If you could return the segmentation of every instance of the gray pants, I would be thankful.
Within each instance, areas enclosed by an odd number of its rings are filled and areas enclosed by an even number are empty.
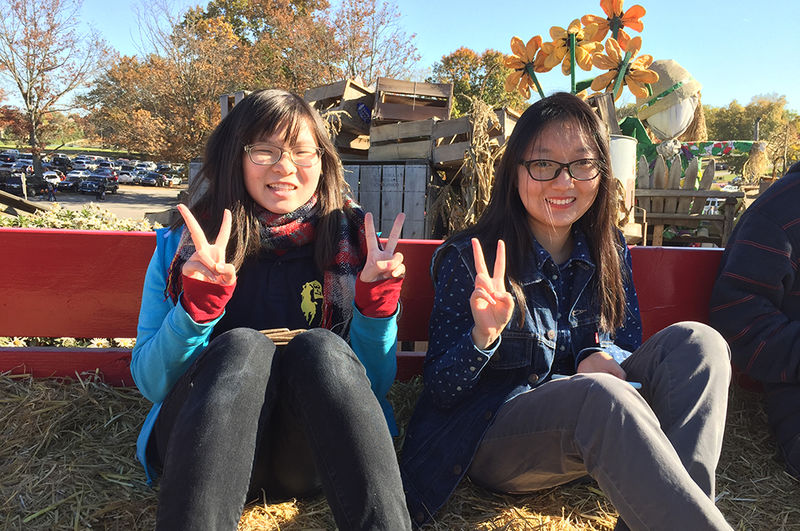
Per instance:
[[[655,530],[664,529],[731,529],[714,503],[714,478],[722,443],[730,378],[730,353],[726,342],[714,329],[700,323],[684,322],[666,328],[653,336],[622,364],[629,381],[641,382],[643,387],[639,393],[627,383],[608,374],[581,374],[565,379],[553,381],[517,396],[502,406],[481,444],[469,470],[470,479],[490,489],[511,493],[523,493],[559,485],[589,474],[595,479],[631,529]]]

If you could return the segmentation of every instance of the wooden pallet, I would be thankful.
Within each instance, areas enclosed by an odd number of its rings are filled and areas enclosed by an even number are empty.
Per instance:
[[[442,121],[436,124],[433,133],[433,147],[431,160],[435,166],[460,166],[470,146],[470,138],[472,131],[472,125],[467,116],[458,119]],[[490,124],[488,131],[492,145],[497,146],[505,144],[521,114],[509,108],[495,109],[495,114],[498,122]]]
[[[436,118],[443,120],[449,119],[452,103],[453,85],[449,83],[435,83],[413,82],[380,77],[376,81],[375,101],[372,116],[372,125],[378,125],[395,122],[415,121]]]
[[[370,144],[370,140],[369,136],[342,131],[333,140],[333,141],[342,160],[346,162],[352,160],[367,160]]]
[[[339,116],[341,120],[342,131],[358,135],[365,135],[369,133],[369,123],[374,101],[374,92],[360,82],[353,79],[349,79],[309,89],[304,94],[304,100],[311,105],[321,113],[332,112],[341,112]]]
[[[432,152],[432,139],[438,119],[432,118],[430,119],[406,122],[399,122],[382,125],[373,125],[370,130],[369,160],[378,161],[416,159],[430,159]]]
[[[428,160],[410,160],[393,162],[353,162],[344,164],[345,178],[351,189],[352,195],[365,211],[373,212],[377,232],[388,233],[397,214],[404,211],[406,218],[402,234],[402,238],[420,239],[429,237],[430,231],[426,224],[427,192],[431,176],[431,169]]]
[[[373,125],[370,130],[369,160],[378,161],[413,159],[429,159],[436,166],[456,166],[461,164],[470,146],[470,139],[472,132],[472,124],[467,116],[451,120],[439,120],[435,118],[408,122],[399,122],[382,125]],[[511,109],[496,109],[497,122],[489,125],[490,142],[497,146],[505,144],[520,115]]]

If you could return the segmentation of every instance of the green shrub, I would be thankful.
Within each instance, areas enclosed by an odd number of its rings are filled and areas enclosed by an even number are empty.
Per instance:
[[[152,224],[146,220],[136,220],[119,218],[113,213],[94,204],[89,204],[78,211],[65,208],[59,205],[54,205],[49,211],[40,211],[34,214],[22,214],[18,216],[0,216],[0,227],[43,228],[89,230],[130,231],[150,231],[162,226],[157,223]],[[28,337],[0,337],[0,347],[20,346],[53,346],[105,348],[116,347],[131,348],[136,341],[131,338],[50,338]]]
[[[27,214],[23,213],[18,216],[0,216],[0,227],[43,228],[89,230],[130,231],[150,231],[161,227],[159,223],[152,224],[146,220],[138,220],[119,218],[113,213],[94,204],[90,204],[79,210],[70,210],[55,203],[50,210],[38,212],[34,214]]]

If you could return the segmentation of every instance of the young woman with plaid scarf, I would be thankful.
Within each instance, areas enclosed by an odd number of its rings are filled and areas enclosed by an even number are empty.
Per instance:
[[[207,143],[202,172],[189,189],[191,207],[178,206],[183,220],[158,233],[156,250],[147,272],[131,372],[142,394],[154,403],[140,435],[136,450],[150,480],[160,474],[157,529],[236,529],[245,502],[262,497],[275,501],[324,491],[339,529],[406,529],[410,527],[391,435],[396,429],[386,394],[395,374],[396,312],[404,269],[402,254],[393,252],[404,220],[398,216],[385,249],[380,249],[371,218],[347,196],[341,163],[318,114],[296,95],[276,90],[261,90],[246,97],[220,122]],[[258,330],[271,328],[307,329],[280,347]]]

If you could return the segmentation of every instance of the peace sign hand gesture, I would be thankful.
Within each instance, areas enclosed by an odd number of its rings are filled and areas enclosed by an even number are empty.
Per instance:
[[[488,272],[481,245],[477,238],[472,238],[473,257],[476,273],[474,290],[470,297],[470,306],[475,324],[471,332],[472,340],[477,348],[485,349],[494,342],[511,319],[514,307],[513,297],[505,290],[505,268],[506,262],[505,245],[503,240],[498,240],[496,257],[492,277]]]
[[[365,216],[365,233],[367,248],[367,256],[365,265],[360,274],[361,281],[370,283],[391,278],[399,278],[404,276],[406,267],[403,263],[403,254],[394,252],[401,233],[405,217],[405,213],[399,213],[395,219],[385,248],[380,250],[374,227],[372,214],[368,212]]]
[[[206,282],[223,285],[230,285],[236,282],[236,274],[234,266],[226,261],[226,248],[230,237],[232,221],[231,213],[228,209],[224,210],[223,217],[219,232],[213,244],[208,242],[201,227],[186,205],[180,204],[178,210],[183,218],[195,246],[195,253],[183,264],[182,273],[189,277]]]

